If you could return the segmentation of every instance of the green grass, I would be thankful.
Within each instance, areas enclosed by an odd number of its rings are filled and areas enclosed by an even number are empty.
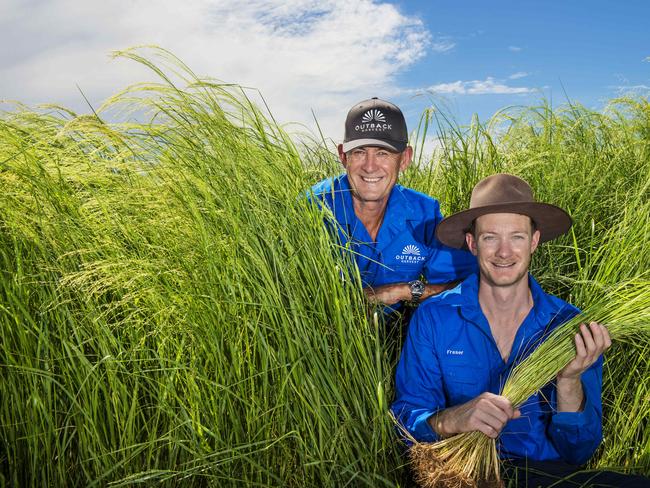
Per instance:
[[[118,54],[149,66],[160,81],[138,85],[118,94],[91,115],[76,115],[61,107],[17,108],[0,116],[0,337],[0,485],[103,486],[145,485],[232,486],[398,486],[405,480],[401,449],[387,412],[392,396],[392,375],[398,347],[393,336],[369,319],[357,277],[323,227],[321,213],[299,197],[317,179],[341,171],[333,154],[311,137],[287,133],[264,111],[254,106],[239,87],[198,78],[165,51],[138,49]],[[426,130],[437,131],[444,144],[430,161],[422,154],[402,178],[403,183],[438,197],[446,214],[466,206],[473,183],[496,171],[509,171],[529,179],[539,199],[565,207],[575,219],[574,233],[541,248],[532,269],[546,289],[585,307],[601,287],[649,274],[650,105],[647,100],[613,100],[607,111],[597,114],[575,104],[553,109],[547,105],[502,111],[492,120],[461,128],[435,110]],[[627,468],[650,474],[648,382],[650,363],[642,358],[649,346],[646,340],[618,346],[607,357],[605,376],[605,440],[595,464]]]

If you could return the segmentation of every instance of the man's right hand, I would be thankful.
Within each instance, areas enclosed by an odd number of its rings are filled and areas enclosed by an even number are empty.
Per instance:
[[[429,418],[429,422],[436,433],[441,437],[445,437],[464,432],[479,431],[492,438],[496,438],[509,420],[520,417],[520,411],[514,408],[507,398],[489,392],[485,392],[472,400],[463,404],[448,408]]]

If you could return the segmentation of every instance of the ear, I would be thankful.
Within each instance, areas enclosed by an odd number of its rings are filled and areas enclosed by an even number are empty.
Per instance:
[[[537,249],[541,235],[540,231],[536,230],[533,234],[532,236],[531,243],[531,255]]]
[[[345,152],[343,150],[343,144],[339,144],[337,147],[338,153],[339,158],[344,168],[347,168],[347,156]]]
[[[471,253],[475,256],[477,256],[477,245],[473,235],[471,232],[466,232],[465,235],[465,241]]]
[[[401,153],[401,157],[399,169],[401,171],[405,171],[410,165],[412,161],[413,152],[413,148],[411,146],[407,146],[405,150]]]

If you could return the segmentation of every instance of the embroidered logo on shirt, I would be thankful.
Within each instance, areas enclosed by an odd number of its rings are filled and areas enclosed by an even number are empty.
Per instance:
[[[420,254],[420,250],[417,246],[413,245],[406,245],[402,251],[403,256],[404,255],[415,255],[419,256]]]
[[[447,355],[463,355],[464,353],[464,351],[462,350],[453,350],[449,349],[446,351]]]
[[[404,247],[401,253],[395,256],[396,260],[408,263],[418,263],[426,259],[421,255],[421,251],[416,245],[410,244]]]

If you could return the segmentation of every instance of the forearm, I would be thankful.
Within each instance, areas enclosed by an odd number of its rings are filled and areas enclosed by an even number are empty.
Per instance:
[[[580,376],[576,378],[566,378],[558,377],[556,381],[557,395],[557,412],[577,412],[582,411],[584,405],[584,393]]]
[[[547,434],[563,460],[572,464],[582,464],[589,459],[598,446],[602,438],[601,374],[600,363],[586,371],[579,377],[580,386],[567,384],[562,377],[558,378],[554,394],[551,398],[555,405],[555,411],[547,428]],[[569,391],[567,396],[565,389]]]
[[[373,287],[364,288],[364,292],[371,301],[385,303],[383,304],[391,305],[401,301],[404,302],[412,302],[412,296],[409,284],[405,282],[403,283],[395,283]],[[418,302],[420,302],[429,297],[435,295],[455,286],[457,282],[436,284],[425,284],[425,288],[423,293]]]
[[[611,344],[611,340],[605,326],[592,321],[589,325],[581,324],[578,332],[574,338],[576,350],[576,355],[556,376],[557,399],[557,412],[578,412],[583,410],[585,393],[583,386],[584,375],[594,364],[598,364],[602,354]],[[587,374],[587,379],[591,375]]]
[[[445,400],[442,385],[441,369],[435,350],[430,324],[438,320],[437,315],[432,316],[429,309],[425,306],[416,309],[410,322],[395,375],[395,400],[391,406],[391,410],[401,425],[418,441],[432,442],[438,440],[428,421],[429,417],[439,409],[444,407]]]
[[[449,415],[449,409],[444,409],[446,410],[441,410],[436,413],[428,418],[427,421],[431,428],[434,432],[438,438],[442,438],[449,437],[457,432],[452,431],[450,426],[448,425]]]
[[[454,287],[460,282],[456,281],[453,282],[437,284],[426,284],[425,289],[421,298],[421,301],[431,296],[436,295]]]

